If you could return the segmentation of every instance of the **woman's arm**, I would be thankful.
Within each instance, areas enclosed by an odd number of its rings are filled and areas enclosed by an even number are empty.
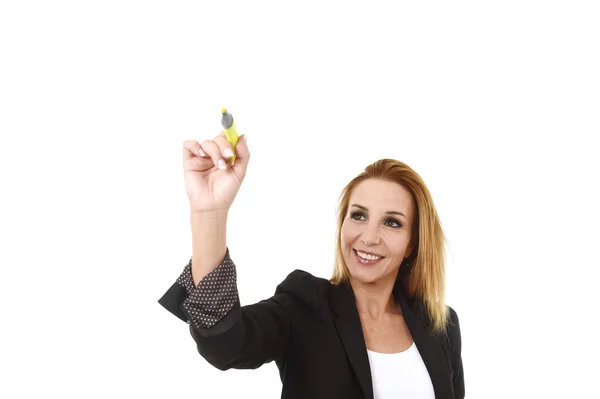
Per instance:
[[[273,297],[252,305],[241,307],[237,289],[236,269],[225,243],[225,234],[227,217],[227,213],[191,213],[193,252],[192,258],[177,281],[158,302],[189,325],[191,334],[196,342],[199,353],[212,365],[223,370],[231,368],[256,368],[265,363],[281,358],[290,340],[291,323],[287,314],[294,308],[293,298],[280,287]]]
[[[304,273],[298,271],[291,273],[287,280],[278,286],[274,295],[270,298],[251,305],[240,307],[235,278],[235,265],[231,259],[227,250],[224,258],[219,266],[203,278],[195,288],[190,272],[192,260],[188,264],[175,284],[164,294],[159,303],[176,316],[190,324],[190,332],[197,345],[198,352],[213,366],[222,370],[233,368],[242,369],[253,369],[271,361],[281,359],[291,340],[291,322],[289,316],[292,312],[298,311],[296,298],[298,288],[303,286]]]
[[[201,280],[218,266],[221,264],[226,252],[226,228],[228,212],[224,211],[198,212],[191,210],[190,215],[192,238],[192,260],[191,264],[194,286],[196,287]]]

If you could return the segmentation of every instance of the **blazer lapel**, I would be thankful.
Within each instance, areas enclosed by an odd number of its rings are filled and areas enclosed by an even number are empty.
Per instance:
[[[450,371],[444,352],[440,344],[436,338],[427,332],[427,324],[423,321],[424,317],[418,317],[400,292],[395,291],[395,297],[400,302],[405,322],[418,349],[428,371],[433,385],[436,399],[454,399],[453,389]]]
[[[356,306],[354,296],[348,284],[343,283],[332,287],[331,307],[335,314],[333,318],[339,336],[345,349],[348,358],[362,389],[366,399],[374,399],[371,373],[367,351],[359,315]]]
[[[366,399],[374,399],[371,372],[362,327],[351,287],[347,282],[332,287],[331,304],[334,315],[333,319],[339,336],[347,354],[348,358],[362,389]],[[445,354],[438,340],[427,332],[427,318],[418,311],[415,311],[402,294],[400,289],[394,289],[394,294],[401,306],[404,318],[407,326],[429,373],[433,386],[436,399],[454,399],[452,382]]]

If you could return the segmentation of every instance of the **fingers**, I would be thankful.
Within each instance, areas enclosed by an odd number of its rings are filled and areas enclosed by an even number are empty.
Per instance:
[[[233,145],[227,140],[223,130],[212,140],[204,140],[201,145],[198,141],[192,140],[185,141],[183,146],[184,150],[184,160],[196,157],[200,157],[206,159],[210,158],[216,167],[223,169],[227,169],[227,165],[231,165],[231,160],[234,154]],[[236,157],[234,169],[241,171],[246,169],[250,155],[246,141],[246,136],[242,135],[237,142],[235,152]]]
[[[200,156],[202,157],[206,156],[206,155],[198,141],[192,140],[191,140],[184,141],[183,146],[184,159],[188,159],[196,156]]]
[[[221,150],[224,159],[230,160],[235,152],[236,162],[240,161],[247,164],[247,162],[250,156],[250,153],[248,149],[246,139],[246,135],[241,135],[238,140],[234,150],[232,145],[226,138],[224,131],[221,131],[217,137],[214,140],[217,144]]]
[[[234,151],[236,156],[236,161],[241,160],[247,163],[247,161],[250,155],[247,145],[246,139],[246,135],[241,135],[239,138]],[[233,146],[227,140],[225,135],[222,130],[220,133],[214,140],[219,146],[222,150],[223,157],[226,159],[230,159],[232,157],[232,153],[226,151],[233,149]]]
[[[232,159],[235,153],[236,156],[236,163],[238,162],[240,155],[238,149],[240,145],[241,137],[238,140],[235,150],[232,144],[227,140],[225,135],[222,130],[213,140],[208,140],[202,143],[202,146],[209,155],[209,156],[213,157],[217,157],[218,160],[223,160],[227,166],[231,165]],[[214,153],[214,156],[212,155],[213,153],[208,150],[208,146],[213,147],[213,142],[218,148],[219,154]],[[248,152],[247,150],[242,152],[244,154]]]
[[[217,144],[220,150],[221,154],[224,159],[229,160],[233,157],[234,153],[232,144],[228,141],[227,140],[225,136],[220,134],[216,137],[215,137],[213,141]]]
[[[226,169],[226,159],[233,157],[232,146],[224,137],[218,136],[213,140],[205,140],[201,145],[198,141],[192,140],[188,140],[183,143],[184,161],[197,157],[201,157],[207,160],[210,158],[213,161],[214,165],[222,169]]]
[[[218,168],[223,170],[227,168],[227,166],[221,150],[220,148],[214,140],[207,140],[202,143],[202,148],[205,152],[207,156],[211,158],[213,162]]]

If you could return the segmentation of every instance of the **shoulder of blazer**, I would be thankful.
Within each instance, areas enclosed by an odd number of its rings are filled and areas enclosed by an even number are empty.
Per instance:
[[[449,325],[450,329],[454,328],[454,329],[458,328],[458,316],[456,312],[452,307],[447,305],[447,306],[449,313],[450,318],[449,323]]]
[[[460,350],[460,328],[458,316],[455,310],[451,307],[447,305],[449,311],[448,332],[448,339],[451,351]]]
[[[323,310],[324,305],[326,305],[325,301],[328,291],[331,287],[329,280],[315,276],[305,271],[296,269],[292,272],[277,286],[275,295],[282,294],[286,294],[292,297],[295,303],[302,308],[308,308],[319,313]]]

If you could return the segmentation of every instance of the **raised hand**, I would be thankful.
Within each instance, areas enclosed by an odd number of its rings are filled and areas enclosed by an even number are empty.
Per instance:
[[[200,212],[227,211],[235,198],[245,176],[250,156],[245,135],[241,135],[236,146],[236,158],[233,167],[230,162],[233,155],[231,144],[227,141],[223,132],[222,132],[212,140],[207,140],[201,143],[193,140],[185,141],[183,145],[183,159],[184,175],[186,190],[190,203],[191,212]]]

